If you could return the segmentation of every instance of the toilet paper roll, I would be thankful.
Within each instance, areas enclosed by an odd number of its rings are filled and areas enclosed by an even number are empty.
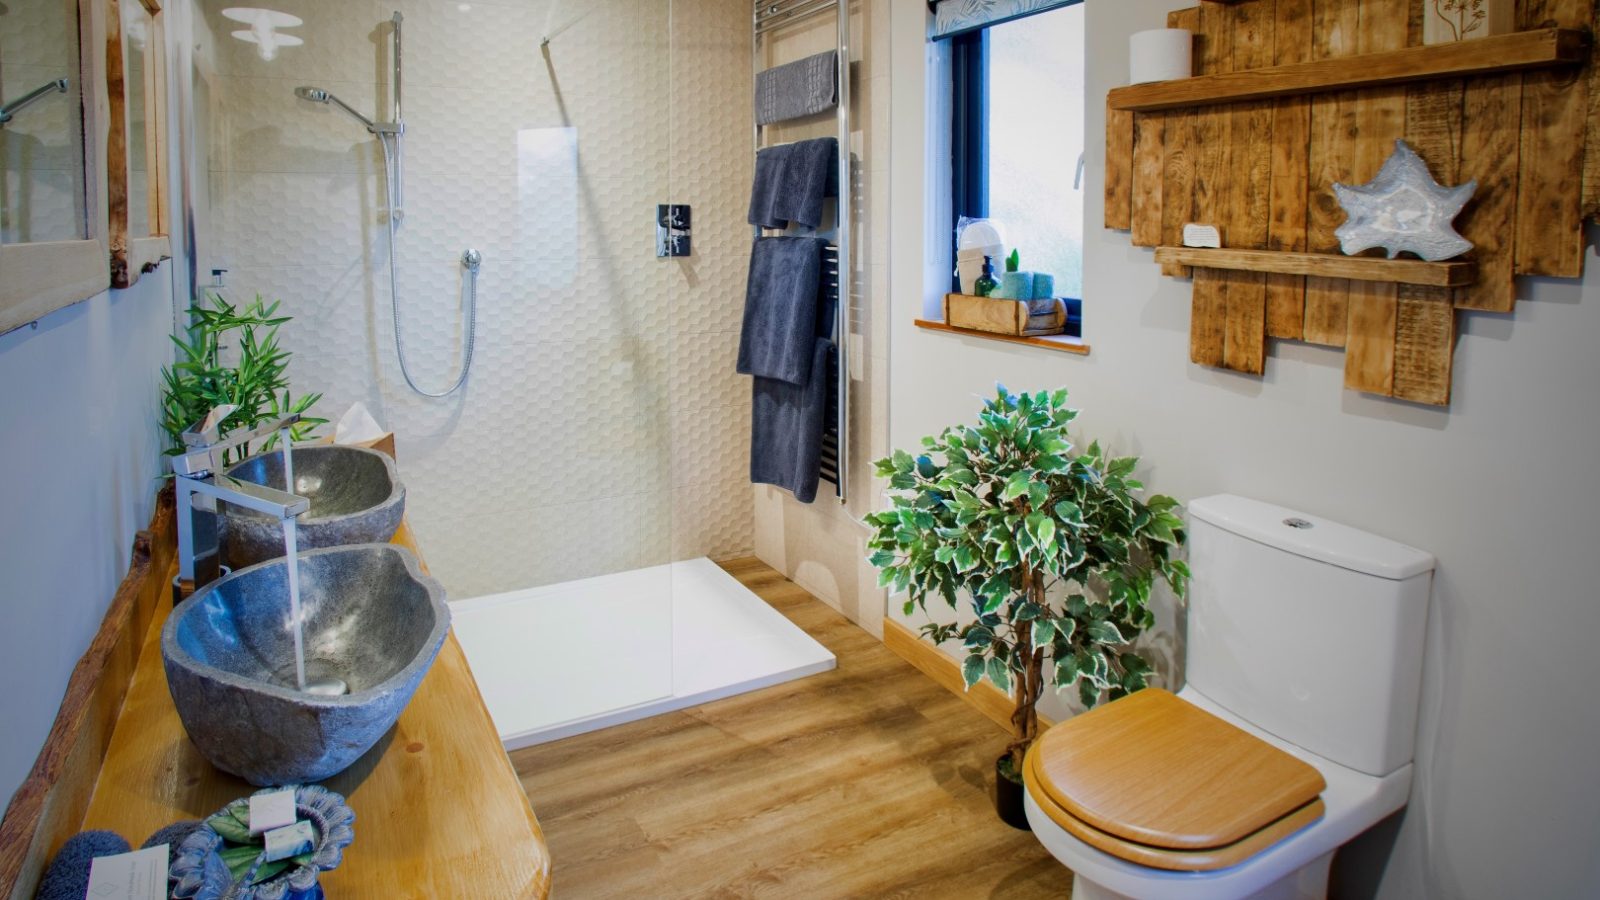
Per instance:
[[[1193,36],[1190,31],[1182,29],[1153,29],[1134,33],[1130,38],[1130,85],[1192,77],[1192,56]]]

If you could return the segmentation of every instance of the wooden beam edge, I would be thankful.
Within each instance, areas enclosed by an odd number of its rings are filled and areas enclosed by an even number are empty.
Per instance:
[[[151,622],[155,605],[171,595],[158,582],[170,566],[175,549],[175,513],[170,486],[159,492],[151,524],[135,536],[128,570],[114,596],[97,633],[73,669],[54,722],[30,772],[12,796],[0,825],[0,897],[31,898],[46,864],[59,847],[59,842],[80,827],[99,766],[95,765],[87,784],[66,784],[78,793],[83,809],[50,809],[74,756],[88,751],[97,763],[103,759],[114,727],[115,711],[120,708],[129,685],[105,683],[104,678],[115,654],[128,642],[135,663],[142,648],[145,629],[138,626]],[[81,741],[96,734],[90,718],[97,711],[111,710],[113,725],[100,732],[101,746],[82,748]],[[51,835],[48,828],[54,823],[68,834]]]
[[[885,647],[931,679],[965,701],[1007,732],[1011,732],[1011,715],[1014,708],[1013,699],[987,681],[980,682],[968,691],[965,687],[958,662],[925,640],[901,622],[886,616],[883,620],[883,640]],[[1042,715],[1039,720],[1041,731],[1054,724]]]
[[[956,327],[939,320],[917,318],[912,321],[916,327],[932,331],[944,332],[1002,342],[1030,346],[1078,355],[1088,355],[1091,351],[1091,346],[1080,339],[1065,335],[1031,336],[1008,335]]]
[[[1581,64],[1586,61],[1591,39],[1585,30],[1550,28],[1459,42],[1412,47],[1388,52],[1339,57],[1294,64],[1111,88],[1106,102],[1113,109],[1144,112],[1383,86],[1427,80]]]
[[[1300,275],[1439,287],[1461,287],[1473,283],[1477,275],[1477,264],[1471,260],[1432,261],[1346,256],[1338,254],[1225,248],[1220,249],[1162,246],[1155,249],[1155,261],[1164,265],[1179,264],[1202,268]]]

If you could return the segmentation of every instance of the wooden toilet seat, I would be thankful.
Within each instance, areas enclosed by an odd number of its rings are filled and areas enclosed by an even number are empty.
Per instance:
[[[1204,871],[1236,865],[1322,817],[1324,806],[1319,796],[1327,783],[1314,767],[1166,691],[1151,687],[1054,726],[1035,742],[1025,763],[1025,781],[1032,798],[1053,821],[1085,843],[1133,863],[1171,870]]]

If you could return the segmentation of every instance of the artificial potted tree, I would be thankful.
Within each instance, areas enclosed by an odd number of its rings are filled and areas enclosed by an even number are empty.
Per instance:
[[[1078,453],[1067,434],[1078,413],[1066,405],[1067,391],[1012,394],[1001,384],[973,424],[956,425],[923,440],[919,455],[899,451],[875,464],[878,475],[889,478],[891,507],[869,515],[871,563],[880,570],[880,584],[908,594],[904,612],[926,611],[929,596],[942,598],[953,609],[970,608],[966,622],[925,624],[921,633],[937,644],[959,639],[967,652],[961,668],[968,690],[984,678],[1013,697],[1012,740],[997,762],[996,802],[1001,818],[1018,828],[1028,828],[1022,809],[1022,762],[1038,731],[1037,705],[1048,682],[1058,691],[1073,688],[1085,708],[1144,688],[1153,669],[1131,644],[1155,622],[1147,601],[1158,577],[1182,597],[1190,571],[1172,552],[1185,541],[1178,500],[1159,495],[1141,499],[1143,485],[1132,477],[1138,459],[1106,457],[1097,441]]]

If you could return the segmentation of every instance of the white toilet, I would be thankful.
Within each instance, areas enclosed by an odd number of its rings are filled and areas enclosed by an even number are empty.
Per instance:
[[[1410,787],[1427,607],[1434,560],[1428,553],[1308,515],[1236,496],[1218,495],[1191,502],[1189,560],[1194,575],[1188,615],[1187,684],[1176,696],[1150,688],[1050,728],[1035,744],[1028,757],[1026,811],[1036,837],[1075,874],[1074,899],[1205,900],[1212,898],[1324,898],[1333,851],[1405,804]]]

